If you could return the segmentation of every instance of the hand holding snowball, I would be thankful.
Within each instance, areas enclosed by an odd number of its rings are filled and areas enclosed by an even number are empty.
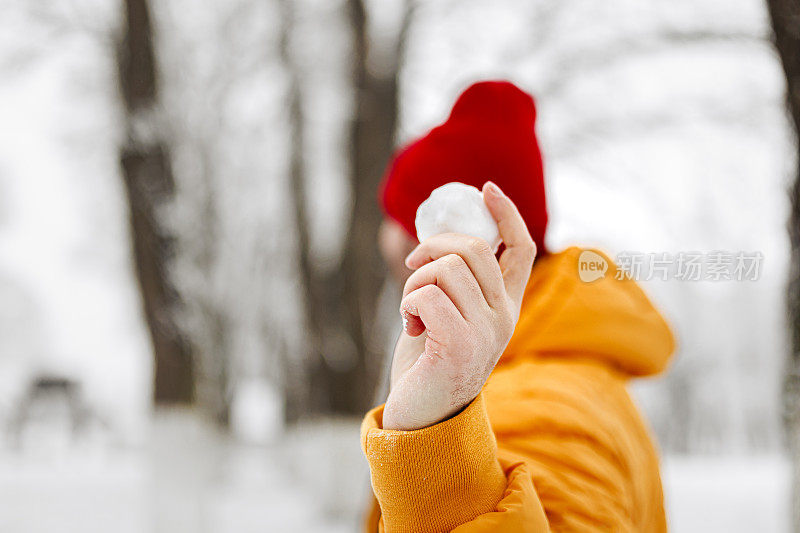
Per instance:
[[[415,271],[405,283],[401,307],[404,323],[404,331],[395,350],[392,373],[392,387],[384,409],[383,429],[412,430],[427,427],[456,414],[477,396],[511,337],[518,319],[522,298],[536,253],[536,248],[524,222],[511,200],[494,184],[488,182],[483,188],[484,201],[499,230],[499,234],[506,247],[498,261],[490,244],[484,239],[460,233],[443,233],[426,238],[406,259],[407,266]]]

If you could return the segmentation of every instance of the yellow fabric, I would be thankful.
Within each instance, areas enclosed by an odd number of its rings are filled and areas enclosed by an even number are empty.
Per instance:
[[[512,339],[481,394],[457,416],[419,431],[389,431],[381,429],[382,407],[369,411],[362,426],[362,445],[370,467],[375,501],[366,525],[367,531],[455,531],[462,533],[485,531],[597,531],[664,532],[666,527],[657,456],[647,428],[626,390],[629,377],[650,375],[663,371],[675,346],[668,326],[633,280],[617,280],[612,262],[605,278],[587,284],[578,280],[578,247],[537,259],[524,299],[521,316]]]

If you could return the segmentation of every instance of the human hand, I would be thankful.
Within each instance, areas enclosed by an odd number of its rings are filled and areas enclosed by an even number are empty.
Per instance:
[[[404,323],[404,331],[396,347],[393,362],[391,391],[384,408],[383,429],[414,430],[429,426],[456,414],[477,396],[509,341],[518,320],[522,299],[536,253],[536,248],[523,219],[510,199],[492,182],[483,186],[484,200],[498,226],[505,248],[498,261],[486,241],[466,235],[452,233],[436,235],[419,244],[406,259],[407,266],[415,271],[405,283],[401,307]]]

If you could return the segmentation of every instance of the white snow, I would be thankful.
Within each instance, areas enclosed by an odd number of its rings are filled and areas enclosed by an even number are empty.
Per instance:
[[[498,226],[485,204],[482,192],[473,186],[457,182],[450,182],[433,190],[430,195],[418,208],[415,221],[418,239],[422,242],[435,235],[443,233],[460,233],[483,239],[496,252],[501,242]]]
[[[318,421],[289,430],[281,441],[265,446],[245,446],[221,435],[188,411],[159,412],[152,423],[146,447],[130,449],[73,446],[29,452],[0,451],[0,531],[35,533],[98,533],[112,531],[127,533],[240,533],[348,532],[357,531],[369,498],[369,481],[358,439],[358,420]],[[662,472],[670,531],[674,533],[749,533],[755,531],[788,533],[790,464],[784,456],[667,456],[663,459]],[[59,440],[51,427],[48,440]]]
[[[242,380],[236,385],[231,402],[230,413],[230,423],[232,434],[240,441],[251,444],[268,444],[274,442],[283,435],[283,419],[284,405],[282,393],[276,386],[262,379],[249,377]]]
[[[663,459],[662,472],[670,531],[674,533],[694,532],[721,533],[754,532],[789,533],[790,529],[790,480],[791,466],[787,458],[780,455],[752,456],[668,456]]]
[[[357,420],[328,420],[296,427],[278,443],[267,446],[245,446],[222,435],[189,410],[174,410],[158,412],[152,422],[145,447],[100,449],[73,444],[56,450],[16,451],[0,448],[0,500],[4,502],[0,518],[0,531],[34,533],[96,533],[116,531],[123,533],[234,533],[355,532],[370,493],[366,465],[360,451]],[[52,427],[44,438],[63,441]]]

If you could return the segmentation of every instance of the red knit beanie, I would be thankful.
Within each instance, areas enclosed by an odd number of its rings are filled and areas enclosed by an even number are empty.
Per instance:
[[[512,199],[524,219],[540,253],[545,251],[544,238],[547,222],[542,160],[534,129],[536,113],[533,98],[508,81],[487,81],[473,84],[458,98],[447,121],[432,130],[426,135],[398,151],[388,167],[380,193],[380,200],[386,214],[398,222],[416,239],[415,220],[417,208],[434,189],[446,183],[457,181],[481,188],[486,181],[492,180]]]

